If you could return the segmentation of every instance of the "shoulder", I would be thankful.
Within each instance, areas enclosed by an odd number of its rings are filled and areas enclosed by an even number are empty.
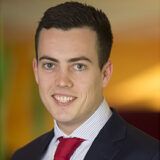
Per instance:
[[[141,160],[147,159],[150,160],[159,153],[159,150],[160,142],[156,139],[145,133],[127,122],[115,111],[113,110],[112,109],[113,113],[109,121],[107,122],[102,134],[100,134],[104,136],[109,135],[107,140],[107,137],[106,140],[106,145],[110,139],[113,141],[114,141],[114,146],[119,146],[120,151],[119,153],[119,157],[122,157],[124,160],[128,158],[132,159]],[[153,160],[157,160],[159,159],[155,159]]]
[[[158,149],[159,141],[156,139],[147,134],[135,127],[130,124],[127,123],[126,138],[126,142],[129,141],[130,143],[135,145],[135,147],[141,149],[139,148],[143,148],[147,150],[153,150]],[[130,144],[126,145],[129,146],[129,145]]]
[[[124,155],[127,153],[129,155],[136,158],[136,160],[138,155],[139,159],[144,159],[146,158],[151,159],[159,153],[159,148],[160,144],[159,140],[152,137],[139,129],[128,123],[124,120],[123,121],[123,122],[126,126],[126,135],[123,143],[123,147],[122,151]],[[159,160],[157,159],[156,159],[154,160]]]
[[[13,155],[11,159],[12,160],[23,160],[21,159],[25,160],[32,159],[36,160],[40,159],[40,158],[43,154],[45,152],[46,148],[47,147],[54,136],[54,131],[52,130],[48,132],[35,139],[21,148],[16,151]]]

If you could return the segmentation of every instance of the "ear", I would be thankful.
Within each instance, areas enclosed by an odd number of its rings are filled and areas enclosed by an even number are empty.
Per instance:
[[[38,63],[35,57],[32,62],[32,65],[34,73],[35,78],[37,85],[39,83],[38,78]]]
[[[110,60],[108,60],[108,62],[104,65],[102,69],[102,73],[103,87],[106,87],[112,75],[113,67],[113,66]]]

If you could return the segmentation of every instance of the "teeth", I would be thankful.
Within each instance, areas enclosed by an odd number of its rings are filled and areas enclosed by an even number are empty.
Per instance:
[[[68,102],[73,100],[75,98],[67,96],[63,96],[55,95],[55,97],[54,95],[55,99],[61,103],[68,103]]]

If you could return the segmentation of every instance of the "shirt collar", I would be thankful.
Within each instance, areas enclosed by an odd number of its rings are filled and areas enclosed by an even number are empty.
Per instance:
[[[98,134],[100,130],[101,130],[112,114],[112,113],[106,101],[104,99],[103,101],[91,117],[88,119],[80,126],[69,135],[67,135],[61,131],[56,122],[55,120],[54,123],[54,127],[55,137],[56,139],[62,136],[67,138],[68,137],[76,137],[84,139],[89,141],[93,141]]]

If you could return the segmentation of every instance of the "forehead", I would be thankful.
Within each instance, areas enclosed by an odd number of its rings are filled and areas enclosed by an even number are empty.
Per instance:
[[[77,47],[75,46],[82,47],[91,47],[91,46],[95,47],[97,39],[97,37],[96,32],[87,27],[82,27],[84,28],[73,28],[69,30],[56,29],[56,28],[45,29],[43,28],[40,33],[39,42],[39,46],[41,45],[45,45],[49,44],[56,45],[61,44],[61,47],[65,47],[65,44],[69,45],[67,46],[72,46],[69,44],[75,44],[75,45],[71,47]],[[85,43],[86,41],[87,43],[87,44]]]

